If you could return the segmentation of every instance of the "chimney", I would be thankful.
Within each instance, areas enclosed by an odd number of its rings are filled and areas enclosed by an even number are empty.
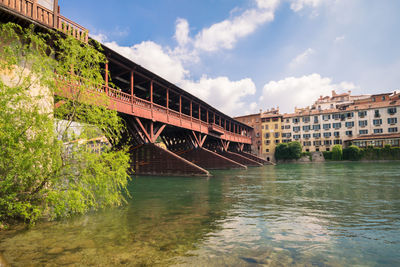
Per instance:
[[[337,95],[335,91],[336,90],[332,90],[332,96],[336,96]]]

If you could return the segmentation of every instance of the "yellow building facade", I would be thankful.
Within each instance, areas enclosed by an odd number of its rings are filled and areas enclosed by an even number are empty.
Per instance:
[[[263,158],[269,161],[275,161],[274,152],[275,154],[275,149],[276,145],[282,142],[282,115],[276,114],[262,114],[261,123],[262,123],[261,127],[262,131],[262,154]]]

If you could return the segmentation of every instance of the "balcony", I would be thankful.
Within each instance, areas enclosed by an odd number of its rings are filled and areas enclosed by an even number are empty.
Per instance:
[[[14,13],[18,15],[26,18],[42,25],[48,28],[57,30],[62,32],[65,34],[70,35],[79,40],[86,43],[88,42],[88,30],[76,23],[66,18],[59,14],[59,8],[56,1],[54,1],[54,6],[50,7],[50,6],[45,7],[37,3],[37,0],[0,0],[0,7],[11,13]]]

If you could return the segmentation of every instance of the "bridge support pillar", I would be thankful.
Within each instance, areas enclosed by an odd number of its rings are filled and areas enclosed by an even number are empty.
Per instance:
[[[239,163],[246,166],[254,167],[258,167],[264,165],[256,161],[238,153],[231,152],[227,151],[223,151],[223,152],[218,153],[223,156]]]
[[[201,147],[197,147],[197,148],[186,151],[181,154],[182,157],[195,164],[205,169],[211,170],[216,169],[247,169],[246,166],[224,156]]]
[[[172,176],[176,175],[181,176],[210,176],[208,171],[181,157],[165,149],[158,146],[153,143],[149,143],[147,144],[143,144],[131,149],[130,154],[131,152],[132,167],[136,174],[143,175],[153,175]]]

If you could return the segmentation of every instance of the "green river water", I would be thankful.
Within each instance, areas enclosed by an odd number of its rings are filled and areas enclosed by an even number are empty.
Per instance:
[[[4,261],[10,266],[161,266],[169,265],[188,266],[400,266],[400,162],[382,163],[346,163],[290,164],[252,168],[245,170],[215,171],[211,178],[175,177],[134,177],[129,187],[132,197],[127,205],[121,208],[105,210],[56,222],[39,223],[32,229],[16,229],[0,233],[0,267]]]

